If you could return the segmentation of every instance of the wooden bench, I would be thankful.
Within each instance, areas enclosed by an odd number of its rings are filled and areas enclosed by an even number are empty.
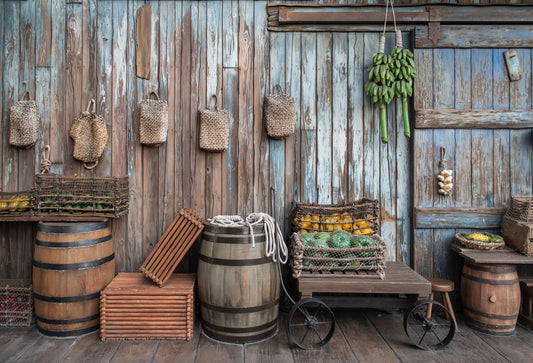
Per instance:
[[[519,318],[519,322],[533,329],[533,277],[524,277],[520,279],[521,299],[521,305]]]
[[[367,272],[346,274],[339,272],[334,273],[330,272],[317,273],[303,272],[298,279],[298,290],[301,298],[318,297],[330,307],[345,308],[375,308],[379,309],[404,308],[411,306],[414,300],[428,298],[431,292],[431,283],[405,264],[406,263],[389,261],[386,264],[385,276],[383,280],[369,276],[361,276]]]

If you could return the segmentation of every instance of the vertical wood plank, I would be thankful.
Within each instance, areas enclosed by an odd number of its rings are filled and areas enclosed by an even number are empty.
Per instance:
[[[412,189],[411,156],[410,152],[411,150],[412,136],[408,139],[403,133],[403,120],[400,102],[399,99],[396,103],[396,128],[397,132],[396,155],[397,174],[396,181],[397,188],[396,209],[396,224],[397,228],[396,245],[396,253],[397,259],[411,266],[411,251],[412,235],[411,225]],[[410,32],[403,32],[403,43],[404,47],[410,47]],[[410,120],[412,120],[413,111],[412,100],[408,100]]]
[[[254,211],[268,211],[268,207],[270,172],[269,168],[270,160],[269,141],[263,123],[263,108],[264,96],[270,93],[270,87],[268,87],[269,79],[269,33],[267,29],[264,25],[267,21],[267,1],[255,1],[254,6],[254,73],[253,77],[254,89],[254,179]]]
[[[347,83],[348,49],[348,33],[333,33],[332,54],[332,122],[332,156],[331,163],[332,203],[344,202],[348,194],[347,187],[347,137],[348,87]]]
[[[395,120],[396,108],[396,102],[391,102],[387,107],[387,117],[388,141],[385,145],[377,139],[379,150],[378,158],[374,163],[379,166],[379,194],[381,218],[381,226],[380,233],[387,243],[387,258],[391,260],[396,260],[396,245],[397,241],[396,232],[396,203],[397,197],[396,186],[397,182],[396,159],[396,146],[397,138],[402,136],[397,133]],[[385,54],[390,54],[395,44],[395,34],[391,32],[386,34],[386,41]]]
[[[142,154],[142,170],[143,175],[142,198],[143,217],[142,250],[142,259],[146,258],[160,238],[159,231],[160,227],[159,205],[158,197],[159,193],[159,172],[153,169],[159,165],[159,152],[157,148],[143,147]],[[151,31],[152,35],[150,65],[150,79],[143,83],[143,98],[148,98],[151,91],[158,91],[159,81],[159,50],[160,45],[159,41],[160,37],[159,28],[160,20],[159,3],[151,3]]]
[[[0,81],[0,95],[3,97],[0,101],[0,116],[2,121],[0,125],[1,134],[0,135],[0,149],[3,155],[5,148],[4,148],[8,139],[9,127],[7,110],[9,109],[7,101],[4,92],[4,81],[3,83],[4,75],[4,41],[5,27],[4,29],[5,21],[4,17],[5,11],[4,6],[4,2],[0,2],[0,20],[2,20],[0,27],[0,49],[3,49],[0,53],[0,74],[2,77],[2,81]],[[0,180],[4,181],[3,177],[5,162],[3,156],[0,160]],[[0,239],[1,243],[0,248],[4,249],[6,246],[2,226],[0,226]],[[4,191],[3,183],[0,187],[1,190]]]
[[[271,194],[269,200],[269,214],[273,216],[280,225],[282,225],[284,216],[284,201],[285,187],[283,178],[285,171],[285,144],[284,140],[278,140],[269,138],[270,152],[270,180],[269,185]],[[286,61],[286,33],[270,33],[270,81],[269,90],[273,90],[274,86],[278,84],[285,90],[287,86],[286,81],[286,71],[285,67]]]
[[[414,207],[428,207],[433,205],[433,196],[435,179],[432,173],[434,166],[433,131],[415,129],[414,132],[413,170],[414,200]],[[433,54],[432,50],[422,49],[415,49],[414,58],[417,71],[417,75],[414,81],[414,99],[415,109],[428,108],[433,108]],[[414,233],[414,266],[415,270],[425,276],[431,276],[433,268],[433,234],[432,230],[426,229],[416,229]]]
[[[65,52],[65,86],[64,90],[65,96],[65,117],[64,121],[65,126],[64,130],[69,133],[74,119],[80,116],[86,108],[89,101],[88,99],[82,100],[81,98],[84,85],[82,83],[82,60],[82,51],[83,41],[82,37],[83,13],[83,6],[80,4],[72,4],[70,3],[66,5]],[[81,170],[81,163],[73,158],[73,141],[70,137],[65,147],[64,174],[70,176],[79,175]],[[65,140],[60,140],[63,144]]]
[[[137,15],[136,32],[136,50],[135,54],[136,64],[136,75],[141,78],[150,79],[152,69],[151,68],[152,61],[151,58],[152,53],[151,52],[153,42],[156,41],[152,37],[152,8],[151,3],[147,3],[138,9]]]
[[[508,206],[510,198],[510,146],[509,142],[510,134],[510,130],[498,129],[493,130],[494,144],[494,161],[493,174],[494,206]],[[493,84],[492,89],[493,109],[509,109],[509,82],[507,70],[502,53],[504,49],[492,49],[493,75]]]
[[[289,137],[285,141],[285,158],[286,162],[285,175],[285,209],[284,213],[285,217],[285,235],[288,236],[291,232],[291,225],[289,216],[293,200],[299,201],[301,198],[300,194],[301,190],[298,186],[301,185],[301,167],[302,161],[300,157],[300,148],[302,124],[300,114],[300,105],[301,101],[300,92],[302,86],[301,81],[301,43],[302,33],[295,33],[287,34],[286,42],[287,92],[294,98],[295,110],[295,127],[296,131],[294,135]]]
[[[183,43],[185,25],[183,19],[183,2],[176,3],[175,16],[175,28],[174,39],[175,49],[174,56],[175,73],[174,92],[175,96],[174,103],[174,159],[174,211],[177,212],[183,205],[183,175],[184,155],[182,137],[183,125],[181,113],[182,111],[182,98],[185,97],[181,89],[182,69],[183,61],[188,55],[183,53]]]
[[[239,19],[238,42],[239,71],[238,88],[239,96],[238,100],[239,116],[239,126],[238,141],[239,145],[237,174],[238,172],[238,190],[237,197],[239,209],[242,215],[247,215],[253,211],[253,199],[254,171],[251,167],[254,161],[254,147],[253,92],[253,65],[254,54],[253,43],[254,39],[253,6],[250,2],[239,2]]]
[[[52,39],[51,40],[52,30],[52,23],[51,10],[52,6],[51,0],[41,0],[39,5],[36,9],[35,32],[37,38],[36,45],[36,67],[52,67],[51,57]]]
[[[51,61],[52,63],[50,96],[51,100],[50,115],[50,141],[51,149],[50,156],[52,163],[51,171],[54,173],[62,174],[64,170],[64,163],[66,159],[66,144],[73,142],[68,135],[68,131],[64,121],[65,119],[65,104],[66,100],[65,93],[65,65],[66,63],[64,55],[65,49],[65,32],[66,8],[62,0],[52,0],[52,31],[52,38]]]
[[[348,115],[348,127],[349,131],[348,148],[348,192],[347,201],[354,201],[363,197],[363,163],[364,157],[363,142],[363,123],[364,99],[366,96],[361,85],[364,85],[364,74],[365,70],[363,65],[364,61],[363,44],[363,33],[349,33],[348,45]]]
[[[472,198],[474,206],[493,206],[493,177],[492,173],[493,167],[493,134],[492,130],[472,130]],[[472,107],[481,109],[492,108],[492,93],[486,91],[492,89],[492,51],[489,49],[472,49]]]
[[[207,49],[207,72],[206,99],[208,104],[212,95],[216,95],[218,100],[222,100],[222,86],[221,82],[222,70],[222,2],[208,2],[207,7],[207,41],[206,45]],[[226,166],[222,162],[222,154],[218,153],[206,153],[206,176],[205,217],[211,217],[222,213],[222,169]]]
[[[454,84],[454,49],[433,49],[434,64],[433,77],[434,86],[433,103],[435,109],[453,108],[455,103]],[[434,229],[433,234],[434,247],[433,250],[433,269],[432,276],[444,277],[456,282],[455,267],[460,261],[458,256],[451,249],[450,245],[454,241],[455,229]],[[454,151],[456,147],[454,130],[442,130],[438,129],[434,130],[433,139],[434,148],[432,157],[435,159],[434,168],[430,175],[433,177],[434,199],[434,207],[441,207],[453,206],[453,197],[445,196],[438,193],[438,187],[436,177],[441,170],[440,161],[440,151],[441,147],[445,147],[447,161],[446,168],[453,170],[455,169]]]
[[[332,45],[333,41],[331,33],[318,33],[317,36],[317,132],[317,178],[316,176],[318,202],[322,204],[328,204],[332,202],[332,116]]]
[[[317,154],[317,142],[316,138],[317,120],[317,107],[316,103],[317,95],[317,33],[302,33],[302,72],[301,111],[303,119],[302,141],[301,146],[300,156],[302,160],[301,183],[301,202],[308,203],[313,203],[317,202],[316,166]]]

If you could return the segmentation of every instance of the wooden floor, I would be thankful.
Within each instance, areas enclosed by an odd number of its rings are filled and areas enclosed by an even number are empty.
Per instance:
[[[336,310],[335,314],[338,322],[338,327],[331,341],[323,349],[312,351],[305,351],[295,347],[290,347],[284,327],[286,316],[281,315],[279,332],[275,337],[264,342],[245,345],[234,345],[218,343],[202,335],[197,323],[193,341],[146,340],[142,341],[109,341],[101,342],[97,332],[76,338],[64,339],[51,339],[40,334],[35,327],[23,328],[0,328],[0,362],[46,363],[51,362],[123,362],[127,363],[146,362],[233,362],[273,362],[277,363],[292,362],[467,362],[531,362],[533,358],[533,332],[521,326],[517,327],[516,335],[508,337],[496,337],[477,332],[469,328],[460,320],[460,331],[446,348],[437,352],[423,351],[410,345],[402,327],[402,315],[397,312],[391,314],[370,310]]]

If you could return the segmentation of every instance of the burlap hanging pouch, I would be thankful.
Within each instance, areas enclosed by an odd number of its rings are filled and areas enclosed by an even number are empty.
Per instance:
[[[279,84],[274,87],[274,92],[271,94],[265,97],[264,110],[264,117],[267,134],[272,138],[283,139],[295,133],[295,112],[294,99],[289,95],[283,92]]]
[[[10,127],[9,142],[11,145],[23,148],[31,148],[36,142],[38,138],[39,118],[39,110],[35,101],[31,99],[30,91],[26,91],[20,101],[11,106],[10,111]],[[23,99],[28,95],[28,101]]]
[[[200,127],[199,140],[201,149],[211,152],[223,152],[228,148],[229,128],[229,112],[226,110],[220,110],[217,106],[217,100],[214,94],[211,99],[214,99],[214,106],[207,109],[199,109]]]
[[[74,141],[74,148],[73,157],[83,162],[86,169],[93,169],[98,164],[98,160],[104,151],[108,136],[104,119],[95,113],[96,107],[95,99],[91,99],[87,107],[86,111],[82,113],[81,117],[75,119],[70,131],[70,136]],[[89,111],[92,103],[92,112]],[[92,166],[88,164],[93,163]]]
[[[168,102],[160,99],[156,92],[151,92],[149,98],[143,100],[139,103],[140,113],[140,141],[143,145],[155,147],[160,145],[166,141],[168,129]],[[157,99],[150,99],[153,94]]]

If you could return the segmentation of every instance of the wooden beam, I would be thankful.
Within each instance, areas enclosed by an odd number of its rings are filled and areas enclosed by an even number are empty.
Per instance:
[[[137,10],[136,36],[136,75],[141,78],[150,79],[151,55],[151,43],[152,41],[151,36],[152,32],[151,25],[151,17],[152,13],[151,8],[151,3],[147,3]]]
[[[440,39],[434,44],[428,37],[428,27],[424,26],[417,26],[415,29],[415,48],[529,48],[533,47],[533,25],[507,25],[503,26],[493,25],[441,25],[440,30]],[[533,19],[533,14],[528,12],[529,16]]]
[[[424,208],[415,208],[415,228],[418,229],[468,228],[479,229],[496,229],[501,227],[502,219],[507,207],[475,207],[471,208],[455,207],[442,207],[440,208],[430,207]]]
[[[304,24],[309,23],[319,24],[326,23],[333,23],[337,24],[344,23],[383,23],[384,17],[384,12],[382,9],[378,11],[365,11],[362,9],[354,10],[332,11],[324,11],[317,9],[317,11],[306,11],[290,10],[286,8],[280,8],[279,13],[279,24],[296,23]],[[415,22],[422,23],[427,22],[429,18],[429,14],[424,11],[396,11],[396,23],[411,23]]]
[[[533,127],[533,109],[515,110],[474,109],[463,110],[445,109],[440,110],[432,109],[420,109],[415,111],[415,128],[421,128],[425,129],[429,128],[448,129],[512,129],[529,128]]]

